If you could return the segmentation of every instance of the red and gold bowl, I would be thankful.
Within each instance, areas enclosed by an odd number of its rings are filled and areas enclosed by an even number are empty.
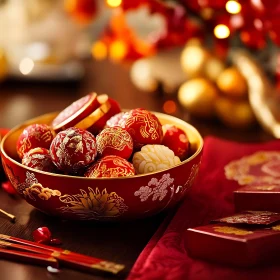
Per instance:
[[[109,178],[89,178],[56,174],[46,172],[33,169],[25,166],[21,164],[16,151],[16,142],[19,136],[25,127],[31,124],[40,123],[50,124],[57,114],[51,113],[36,118],[26,122],[12,129],[3,139],[1,143],[1,154],[3,166],[6,174],[19,194],[30,204],[41,211],[51,215],[58,216],[65,219],[82,220],[99,220],[103,221],[122,220],[129,220],[141,218],[153,215],[173,206],[183,198],[191,187],[198,172],[202,155],[203,141],[198,131],[191,125],[177,118],[167,115],[159,113],[155,113],[162,124],[173,124],[182,129],[186,132],[191,144],[191,156],[187,159],[175,167],[157,172],[129,177]]]

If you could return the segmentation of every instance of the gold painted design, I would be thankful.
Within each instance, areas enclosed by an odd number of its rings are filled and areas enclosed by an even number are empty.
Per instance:
[[[41,200],[47,200],[51,198],[51,196],[60,196],[61,194],[61,192],[57,190],[53,190],[49,188],[45,188],[39,183],[35,183],[28,187],[24,190],[23,191],[23,195],[26,197],[28,197],[33,200],[36,201],[34,195],[38,196]]]
[[[280,180],[279,176],[280,172],[280,152],[274,151],[259,151],[249,156],[245,156],[237,160],[232,161],[224,167],[225,175],[227,179],[237,181],[239,185],[267,184],[271,184],[280,185]]]
[[[113,129],[111,128],[103,130],[101,134],[97,136],[97,143],[98,141],[97,150],[101,155],[105,148],[111,148],[120,151],[124,150],[125,146],[131,149],[133,148],[133,142],[131,137],[129,133],[123,129],[119,127],[114,127]],[[107,135],[104,138],[103,135]]]
[[[52,257],[48,257],[50,258],[47,258],[47,260],[52,262],[56,262],[58,261],[54,258]]]
[[[128,210],[128,206],[124,203],[124,199],[115,192],[108,193],[106,189],[103,189],[101,192],[97,187],[94,192],[93,188],[88,187],[88,193],[84,190],[80,189],[81,194],[71,195],[67,194],[59,197],[60,201],[66,204],[66,206],[61,207],[58,209],[64,213],[73,213],[81,219],[88,220],[97,220],[106,218],[109,219],[120,216],[121,215]]]
[[[100,177],[123,177],[134,176],[134,169],[132,164],[124,159],[115,157],[116,156],[106,156],[108,157],[102,159],[102,161],[98,163],[99,162],[96,163],[95,168],[94,167],[91,173],[90,171],[89,177],[95,178]],[[108,167],[108,165],[110,166],[113,162],[114,167]],[[113,157],[113,161],[111,161],[112,159]]]
[[[276,231],[280,231],[280,225],[275,225],[277,226],[273,226],[272,229]]]
[[[216,226],[215,228],[214,226],[214,231],[217,232],[228,234],[240,235],[243,236],[241,235],[246,235],[253,234],[253,231],[245,230],[246,229],[241,229],[233,227],[225,226]]]
[[[68,250],[67,250],[63,250],[62,253],[66,255],[68,255],[72,252]]]
[[[130,127],[131,126],[135,123],[140,124],[140,128],[139,129],[140,133],[143,138],[150,138],[153,140],[159,139],[161,135],[158,134],[159,123],[154,119],[152,114],[147,112],[146,110],[137,110],[137,115],[130,117],[126,120],[126,127]],[[135,135],[135,130],[134,133]]]
[[[12,245],[12,243],[11,242],[1,241],[0,239],[0,246],[4,248],[4,247],[8,247]]]
[[[100,263],[94,264],[91,265],[92,268],[104,271],[110,272],[114,274],[116,274],[125,268],[125,266],[124,265],[111,262],[105,261],[101,261]]]
[[[56,251],[55,251],[50,255],[53,257],[58,257],[62,254],[60,252]]]
[[[273,190],[277,188],[276,186],[256,186],[255,189],[258,190],[265,191],[269,191]]]

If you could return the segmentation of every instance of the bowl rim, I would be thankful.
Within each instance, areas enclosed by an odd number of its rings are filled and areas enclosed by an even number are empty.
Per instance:
[[[4,149],[4,143],[9,136],[14,132],[22,127],[25,127],[30,124],[33,124],[36,119],[40,119],[46,116],[51,116],[60,112],[52,112],[41,115],[25,121],[25,122],[21,123],[10,129],[8,133],[4,136],[0,142],[0,155],[2,159],[4,157],[8,159],[16,165],[27,170],[41,174],[55,177],[87,180],[91,181],[94,180],[98,181],[109,180],[114,180],[135,179],[148,176],[164,173],[168,170],[171,170],[185,164],[189,162],[198,156],[201,152],[203,148],[204,144],[204,140],[199,132],[194,126],[187,122],[177,117],[166,114],[160,112],[150,111],[160,118],[161,116],[166,117],[166,116],[172,120],[181,123],[185,126],[190,130],[195,133],[199,140],[199,146],[195,153],[183,161],[176,165],[170,168],[163,169],[161,170],[143,174],[139,174],[131,176],[117,177],[88,178],[88,177],[77,176],[60,174],[43,171],[28,167],[17,161],[9,156]],[[127,111],[125,108],[123,111]]]

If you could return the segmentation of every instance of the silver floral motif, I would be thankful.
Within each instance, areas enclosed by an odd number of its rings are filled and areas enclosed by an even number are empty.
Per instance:
[[[147,186],[141,186],[139,190],[134,193],[135,196],[139,196],[141,201],[142,202],[146,201],[151,195],[152,197],[152,201],[158,200],[161,201],[164,199],[168,192],[168,187],[175,187],[171,184],[174,182],[174,179],[170,177],[169,173],[166,174],[165,173],[159,181],[157,178],[152,178],[149,182]]]

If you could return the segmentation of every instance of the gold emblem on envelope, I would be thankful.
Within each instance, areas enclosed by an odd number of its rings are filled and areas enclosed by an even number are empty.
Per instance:
[[[234,180],[238,182],[239,185],[276,185],[280,185],[280,152],[276,151],[260,151],[251,155],[245,156],[239,159],[232,161],[226,165],[224,169],[226,178],[230,180]]]
[[[91,219],[95,220],[99,220],[101,218],[112,218],[117,217],[121,215],[128,210],[127,206],[124,202],[123,198],[119,196],[114,192],[108,193],[106,189],[103,189],[101,192],[97,187],[94,191],[92,188],[88,187],[88,193],[84,190],[80,189],[81,194],[71,195],[67,194],[59,197],[60,201],[67,205],[59,208],[62,212],[67,213],[71,213],[76,214],[79,218],[87,220]]]
[[[248,235],[254,233],[251,231],[247,230],[233,227],[225,226],[215,226],[214,229],[215,232],[225,233],[226,234],[243,235]]]

